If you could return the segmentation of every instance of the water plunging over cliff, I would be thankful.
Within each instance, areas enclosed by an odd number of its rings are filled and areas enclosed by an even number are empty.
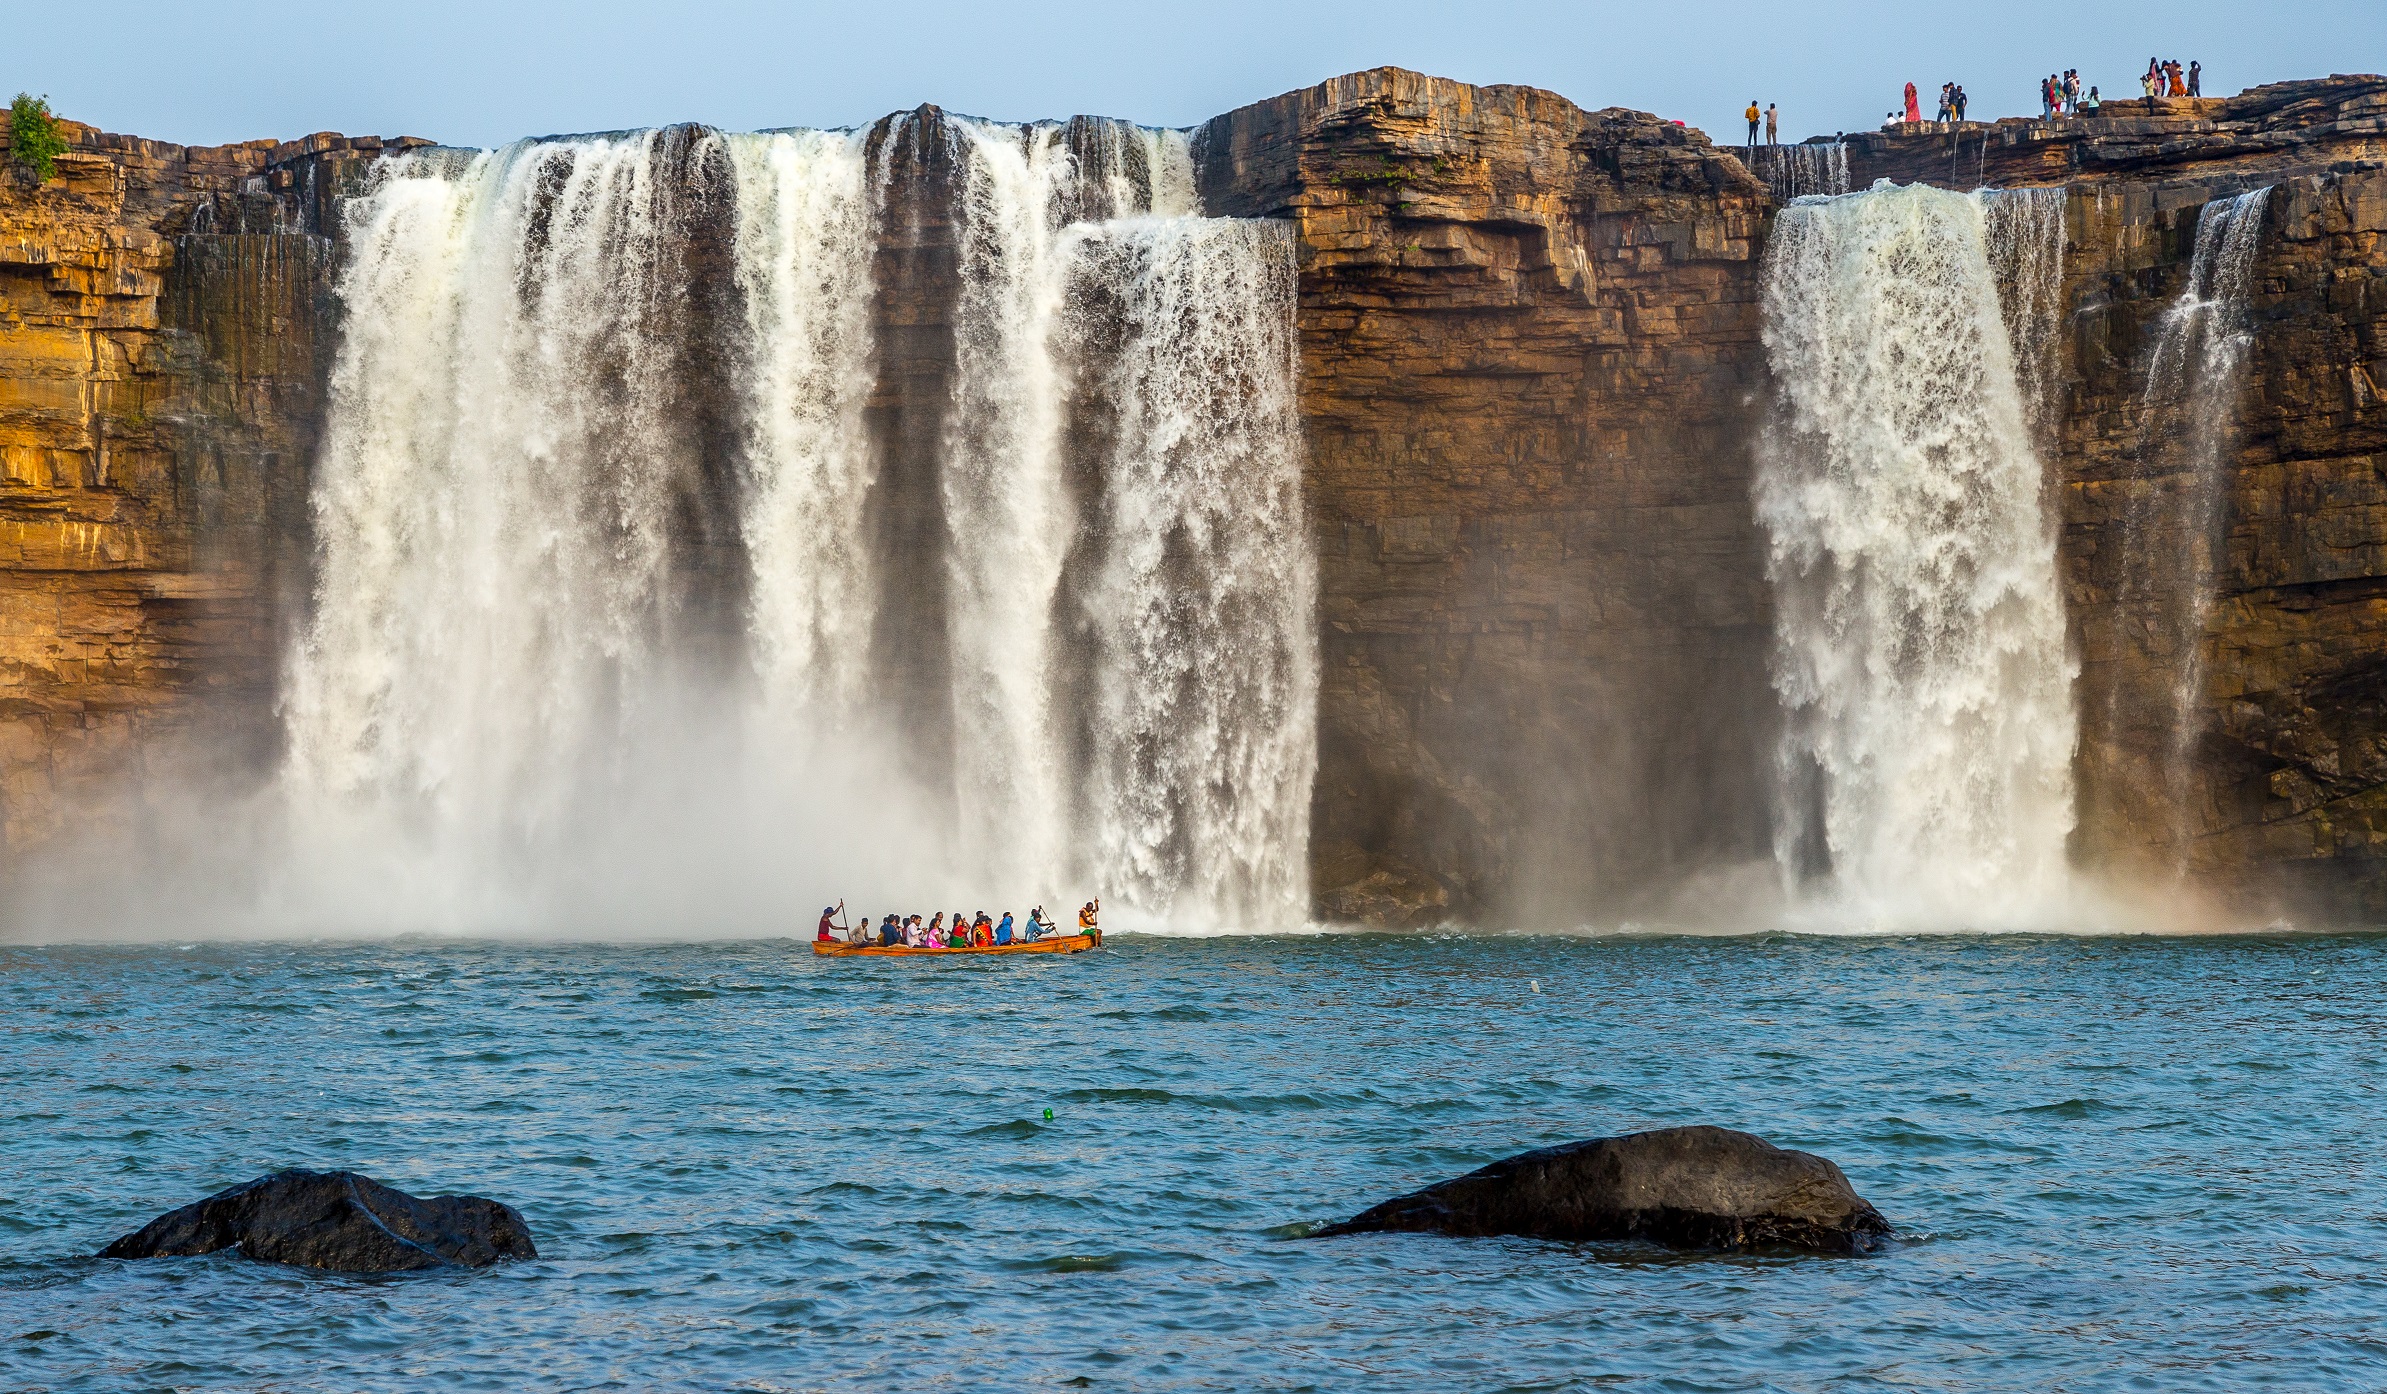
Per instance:
[[[2014,361],[2014,375],[2036,446],[2046,448],[2061,412],[2059,335],[2062,325],[2065,212],[2070,192],[2062,188],[2032,188],[2007,191],[1987,190],[1975,193],[1985,215],[1988,251]]]
[[[286,790],[302,830],[351,820],[412,896],[434,881],[442,915],[542,917],[542,879],[604,881],[625,849],[699,842],[716,879],[752,879],[757,906],[900,874],[884,894],[1016,902],[1101,892],[1131,912],[1195,923],[1283,924],[1305,913],[1308,788],[1314,756],[1314,564],[1301,508],[1293,393],[1291,240],[1278,228],[1199,217],[1184,136],[1105,121],[1006,127],[930,116],[892,118],[875,132],[702,133],[689,128],[393,158],[349,211],[356,252],[341,292],[349,314],[317,500],[325,562],[313,622],[291,661]],[[887,393],[889,314],[919,357],[922,319],[950,326],[942,434],[903,472],[872,400]],[[947,245],[950,269],[891,312],[878,271],[896,201],[913,247]],[[950,675],[950,741],[912,724],[917,670]],[[942,647],[918,670],[875,662],[896,645]],[[889,548],[888,517],[927,520]]]
[[[1108,405],[1091,445],[1099,485],[1071,589],[1091,670],[1089,765],[1077,801],[1088,813],[1089,855],[1106,883],[1134,889],[1146,903],[1189,905],[1232,923],[1289,923],[1306,915],[1309,793],[1316,765],[1315,564],[1305,532],[1294,364],[1292,237],[1284,224],[1167,217],[1081,227],[1070,251],[1080,338],[1078,400]]]
[[[1817,141],[1786,146],[1756,146],[1753,153],[1756,171],[1778,200],[1785,202],[1806,196],[1836,196],[1849,192],[1849,169],[1846,146],[1842,143]]]
[[[1922,187],[1887,188],[1783,210],[1767,258],[1764,299],[1766,349],[1781,391],[1781,417],[1763,442],[1755,494],[1777,600],[1775,681],[1786,711],[1781,859],[1792,874],[1827,874],[1838,906],[1874,923],[2028,924],[2063,894],[2075,723],[2054,546],[1990,259],[1988,219],[1982,201]]]
[[[439,152],[390,160],[374,194],[353,206],[345,340],[331,384],[335,403],[314,497],[322,554],[317,609],[291,663],[287,697],[288,775],[306,832],[363,804],[390,810],[422,840],[425,863],[457,870],[442,895],[495,876],[510,850],[539,839],[567,816],[657,662],[672,613],[667,586],[672,477],[691,447],[669,408],[674,316],[685,307],[675,248],[686,205],[665,175],[667,132],[650,132],[480,153]]]
[[[2123,604],[2144,618],[2146,640],[2171,673],[2171,736],[2163,767],[2172,837],[2181,866],[2200,817],[2190,802],[2195,751],[2202,732],[2203,632],[2211,616],[2237,401],[2250,344],[2247,303],[2270,188],[2206,203],[2200,216],[2187,284],[2159,322],[2142,400],[2142,421],[2136,476],[2144,482],[2168,475],[2170,486],[2139,494],[2126,521],[2127,568]]]

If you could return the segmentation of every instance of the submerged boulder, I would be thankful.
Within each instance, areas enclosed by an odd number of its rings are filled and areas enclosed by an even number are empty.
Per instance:
[[[1457,1236],[1518,1235],[1565,1241],[1644,1240],[1679,1248],[1732,1249],[1787,1247],[1842,1253],[1867,1251],[1892,1230],[1887,1221],[1855,1192],[1836,1164],[1810,1153],[1780,1148],[1750,1134],[1711,1126],[1691,1126],[1569,1143],[1528,1152],[1392,1200],[1316,1232],[1315,1237],[1387,1231],[1440,1233]]]
[[[248,1259],[346,1272],[386,1272],[424,1269],[450,1264],[482,1268],[503,1259],[538,1256],[523,1217],[510,1206],[474,1195],[415,1197],[353,1172],[313,1172],[293,1168],[224,1190],[171,1212],[107,1246],[99,1258],[142,1258],[196,1255],[232,1248]]]

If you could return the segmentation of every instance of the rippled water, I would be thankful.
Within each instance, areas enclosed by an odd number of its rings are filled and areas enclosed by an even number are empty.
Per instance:
[[[2387,1200],[2379,1071],[2387,941],[2365,937],[2184,940],[1364,938],[1114,941],[1104,953],[1038,961],[814,961],[791,943],[631,946],[417,943],[0,949],[0,1389],[1542,1389],[2378,1387],[2387,1377]],[[1731,1258],[1421,1235],[1289,1240],[1295,1229],[1538,1143],[1695,1120],[1738,1126],[1833,1157],[1906,1236],[1870,1259]],[[216,1257],[127,1263],[80,1258],[167,1208],[282,1165],[351,1166],[417,1192],[471,1189],[517,1204],[538,1234],[542,1259],[487,1272],[342,1279]]]

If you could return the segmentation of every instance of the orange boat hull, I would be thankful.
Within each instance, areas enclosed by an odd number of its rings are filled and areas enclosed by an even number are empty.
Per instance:
[[[818,956],[930,956],[1044,953],[1077,953],[1100,947],[1100,932],[1096,931],[995,946],[934,948],[881,945],[877,943],[850,944],[839,941],[813,941],[813,952]]]

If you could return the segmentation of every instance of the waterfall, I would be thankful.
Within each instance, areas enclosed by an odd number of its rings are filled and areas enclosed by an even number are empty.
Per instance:
[[[1834,909],[1873,924],[2030,924],[2053,909],[2065,890],[2075,718],[2054,544],[1990,260],[1988,220],[1981,201],[1915,185],[1793,205],[1780,214],[1764,272],[1765,345],[1780,389],[1780,417],[1762,442],[1755,496],[1777,600],[1775,682],[1786,712],[1780,857],[1789,875],[1828,871]]]
[[[1289,229],[1277,224],[1173,216],[1082,228],[1072,255],[1076,299],[1116,346],[1099,355],[1085,395],[1110,404],[1093,538],[1076,601],[1087,618],[1092,654],[1090,765],[1084,787],[1097,880],[1131,889],[1142,903],[1236,924],[1297,923],[1307,911],[1307,830],[1315,751],[1317,581],[1302,501],[1299,426],[1293,383],[1294,247]]]
[[[866,696],[865,673],[878,578],[863,520],[874,474],[863,412],[872,387],[871,273],[876,242],[861,139],[849,132],[802,131],[723,136],[736,178],[735,278],[745,304],[748,495],[742,525],[754,579],[751,632],[768,721],[813,731],[850,729]]]
[[[2246,312],[2270,188],[2206,203],[2200,214],[2187,283],[2158,324],[2142,400],[2136,478],[2175,477],[2169,500],[2155,491],[2139,497],[2125,523],[2124,607],[2149,617],[2148,638],[2170,670],[2171,730],[2163,768],[2174,841],[2184,847],[2195,827],[2191,803],[2195,749],[2204,731],[2201,702],[2204,673],[2201,641],[2214,604],[2236,403],[2252,338]]]
[[[950,271],[914,277],[899,304],[878,285],[895,173],[857,132],[713,133],[684,128],[387,157],[346,207],[345,324],[316,496],[322,562],[312,618],[289,658],[283,798],[299,845],[290,882],[344,857],[373,862],[372,909],[402,924],[508,924],[655,912],[612,903],[627,889],[674,912],[783,913],[786,900],[871,886],[921,905],[950,893],[1016,905],[1101,893],[1132,921],[1277,926],[1305,915],[1308,799],[1315,756],[1315,562],[1302,505],[1294,371],[1292,241],[1281,227],[1200,217],[1185,135],[1089,119],[1027,126],[899,117],[888,133],[942,144],[905,194],[914,257],[950,229]],[[952,762],[906,760],[905,680],[871,660],[890,595],[941,590],[943,624],[901,638],[946,647],[923,671],[951,672]],[[891,483],[876,407],[889,324],[903,325],[913,364],[932,358],[947,313],[952,342],[942,436],[920,440],[926,465]],[[890,512],[932,524],[893,552],[874,519]]]
[[[314,500],[322,559],[315,612],[292,657],[287,681],[288,785],[311,821],[348,795],[390,800],[429,833],[438,857],[468,865],[542,835],[567,809],[592,756],[640,698],[640,680],[660,653],[670,617],[667,544],[673,468],[685,444],[668,407],[672,320],[685,307],[672,242],[683,208],[664,172],[664,131],[483,152],[430,152],[384,161],[372,191],[348,205],[351,262],[338,288],[348,314]]]
[[[2048,449],[2060,412],[2060,333],[2063,323],[2063,265],[2068,191],[2062,188],[2035,188],[2006,191],[1979,191],[1974,196],[1982,202],[1986,223],[1988,251],[2014,361],[2015,377],[2036,446]]]
[[[1842,195],[1849,191],[1849,167],[1845,143],[1816,141],[1794,145],[1755,147],[1757,173],[1765,180],[1777,200],[1786,203],[1801,197]]]

